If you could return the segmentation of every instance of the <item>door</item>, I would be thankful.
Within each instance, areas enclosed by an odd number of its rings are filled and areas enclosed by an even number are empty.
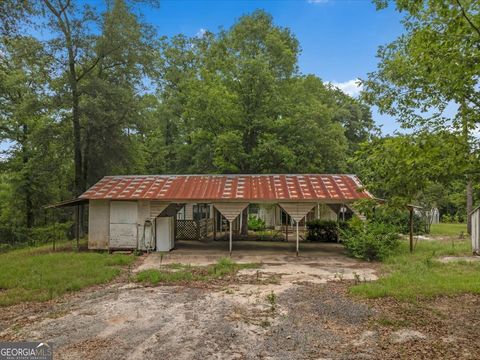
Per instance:
[[[123,201],[110,201],[110,241],[109,248],[116,249],[137,249],[137,235],[138,230],[137,223],[137,202]]]

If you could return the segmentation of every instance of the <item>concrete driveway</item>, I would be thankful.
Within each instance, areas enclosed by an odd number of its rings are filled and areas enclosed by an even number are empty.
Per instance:
[[[278,275],[280,280],[278,285],[289,284],[299,281],[306,281],[316,283],[323,283],[333,280],[346,280],[355,279],[367,281],[377,279],[376,272],[373,265],[346,256],[344,248],[341,244],[333,243],[303,243],[298,258],[295,254],[295,244],[286,242],[248,241],[236,241],[233,247],[232,260],[238,263],[258,263],[260,268],[243,270],[241,274],[249,275],[253,273],[260,275]],[[168,253],[150,253],[139,267],[134,271],[136,272],[148,269],[158,269],[165,265],[177,263],[198,266],[213,264],[223,257],[229,257],[228,242],[222,241],[201,242],[197,241],[178,241],[175,249]],[[274,290],[279,292],[285,289],[264,287],[262,292]]]
[[[282,263],[288,261],[313,261],[325,263],[332,263],[339,261],[343,263],[346,261],[353,264],[359,262],[352,259],[347,258],[344,248],[341,244],[335,243],[301,243],[300,248],[299,257],[295,256],[295,242],[258,241],[249,241],[243,240],[233,242],[233,250],[231,258],[235,261],[241,263]],[[150,259],[156,262],[156,259],[162,259],[162,264],[181,263],[188,263],[194,265],[207,265],[215,262],[222,257],[229,257],[228,245],[228,241],[210,241],[206,242],[181,240],[175,242],[175,248],[171,251],[167,253],[160,253],[154,252],[150,254]]]

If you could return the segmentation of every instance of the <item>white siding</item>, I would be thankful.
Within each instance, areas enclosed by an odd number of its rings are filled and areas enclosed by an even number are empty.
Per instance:
[[[150,217],[151,219],[155,219],[157,217],[168,207],[170,203],[166,202],[155,201],[151,201],[150,204]]]
[[[88,249],[108,249],[109,237],[110,209],[108,200],[89,200],[89,215],[88,224],[89,228],[88,243]]]
[[[323,220],[337,221],[337,215],[330,207],[325,204],[321,204],[316,205],[315,212],[316,218]]]
[[[185,220],[193,220],[193,203],[188,203],[186,204],[185,205]]]
[[[147,228],[144,233],[144,227],[147,220],[151,221],[150,217],[151,211],[151,201],[141,200],[138,203],[137,217],[138,241],[138,248],[143,250],[147,250],[145,244],[150,240],[150,247],[154,246],[153,241],[154,238],[153,233],[153,225]],[[151,240],[147,238],[147,242],[143,237],[145,233],[146,237],[151,236]],[[147,233],[150,232],[150,234]]]
[[[275,215],[276,206],[273,204],[260,204],[259,206],[258,213],[258,217],[264,221],[267,228],[270,228],[275,226],[275,221],[276,213]]]
[[[478,208],[471,214],[472,226],[471,236],[472,246],[472,251],[477,254],[480,253],[480,209]]]

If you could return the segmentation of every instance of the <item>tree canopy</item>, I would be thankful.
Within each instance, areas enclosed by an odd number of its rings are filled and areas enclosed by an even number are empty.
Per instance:
[[[44,205],[76,196],[105,175],[140,173],[234,173],[343,172],[351,169],[347,160],[376,131],[369,106],[324,83],[318,76],[301,73],[298,68],[300,45],[291,30],[276,25],[271,15],[261,10],[242,16],[231,28],[194,37],[179,34],[170,38],[160,36],[140,15],[135,3],[122,0],[107,1],[103,12],[94,6],[67,0],[39,0],[2,3],[0,56],[0,140],[5,144],[0,181],[0,232],[3,239],[18,240],[18,234],[28,233],[28,229],[55,221],[43,210]]]
[[[462,132],[462,137],[457,139],[463,144],[462,158],[456,158],[462,165],[462,174],[466,183],[467,213],[473,209],[473,181],[479,178],[478,143],[474,134],[479,124],[480,114],[480,96],[478,82],[480,71],[480,2],[473,0],[457,0],[450,2],[438,0],[425,0],[417,1],[395,0],[396,9],[404,14],[403,21],[405,32],[394,41],[378,50],[378,69],[368,75],[367,79],[363,80],[364,92],[363,97],[369,103],[378,106],[381,112],[396,116],[401,125],[406,128]],[[383,0],[376,0],[379,9],[389,6],[390,2]],[[454,116],[446,116],[446,109],[456,109]]]

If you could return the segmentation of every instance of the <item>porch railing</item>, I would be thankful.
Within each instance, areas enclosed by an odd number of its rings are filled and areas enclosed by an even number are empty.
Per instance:
[[[199,220],[176,220],[176,240],[204,240],[208,238],[213,231],[213,219],[203,219]]]

